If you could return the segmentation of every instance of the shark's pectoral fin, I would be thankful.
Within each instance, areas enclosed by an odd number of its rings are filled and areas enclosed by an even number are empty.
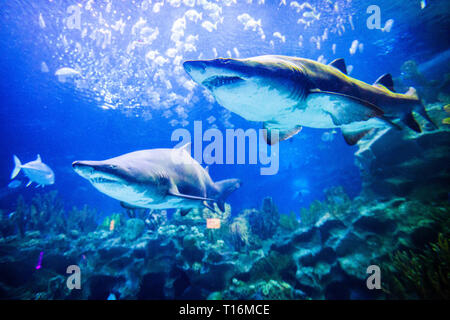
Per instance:
[[[349,128],[345,126],[341,127],[344,139],[348,145],[354,145],[367,134],[374,130],[373,128],[363,130],[359,131],[353,131]]]
[[[290,138],[298,133],[302,130],[302,126],[297,126],[289,130],[280,129],[273,125],[267,123],[263,123],[264,134],[264,138],[269,145],[274,145],[278,143],[280,141],[286,140]]]

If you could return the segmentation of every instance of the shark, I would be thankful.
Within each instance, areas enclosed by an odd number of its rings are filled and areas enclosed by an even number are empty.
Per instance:
[[[291,137],[300,132],[303,126],[314,128],[329,129],[340,128],[348,145],[354,145],[368,133],[377,128],[393,127],[401,131],[398,119],[416,132],[421,132],[421,128],[413,116],[413,110],[418,113],[437,128],[426,112],[413,86],[404,94],[395,92],[392,76],[388,74],[381,75],[372,85],[348,76],[344,59],[337,59],[328,64],[324,64],[309,59],[277,55],[263,55],[244,59],[220,58],[209,60],[191,60],[183,62],[183,67],[192,80],[206,88],[222,106],[248,120],[262,122],[266,133],[266,142],[271,145]]]
[[[240,179],[230,179],[214,182],[210,177],[208,168],[204,168],[192,157],[188,151],[190,144],[178,148],[165,148],[142,150],[125,154],[109,159],[101,161],[74,161],[72,166],[76,173],[87,180],[99,191],[119,201],[124,208],[179,209],[182,216],[186,215],[194,208],[206,207],[214,211],[214,202],[221,211],[225,210],[224,201],[230,194],[241,186]]]
[[[29,182],[27,183],[26,187],[30,186],[33,182],[36,183],[36,187],[43,187],[49,185],[55,184],[55,175],[53,171],[47,164],[43,163],[41,158],[38,153],[36,160],[28,162],[29,163],[22,164],[19,158],[15,155],[13,155],[14,164],[14,168],[11,174],[11,180],[15,178],[19,173],[22,170],[27,177],[29,178]]]

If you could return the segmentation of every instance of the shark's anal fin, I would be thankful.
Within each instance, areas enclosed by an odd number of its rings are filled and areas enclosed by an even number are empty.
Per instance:
[[[276,126],[272,126],[266,123],[263,123],[264,134],[264,138],[269,145],[274,145],[278,143],[280,141],[286,140],[290,138],[298,133],[302,130],[302,126],[297,126],[292,129],[288,130],[285,130],[277,129]]]
[[[347,130],[343,127],[341,127],[344,139],[348,145],[354,145],[367,134],[374,130],[373,128],[360,131],[354,132]]]
[[[125,202],[121,201],[120,204],[124,209],[128,209],[132,210],[136,209],[140,209],[143,207],[140,207],[134,206]]]
[[[390,90],[390,91],[395,92],[394,87],[394,83],[391,74],[387,73],[379,77],[374,83],[374,85],[381,85],[385,87]]]
[[[343,73],[347,75],[347,70],[345,62],[343,58],[339,58],[334,60],[328,65],[332,66],[337,69]]]
[[[180,215],[182,216],[186,216],[191,210],[191,208],[187,209],[180,209]]]

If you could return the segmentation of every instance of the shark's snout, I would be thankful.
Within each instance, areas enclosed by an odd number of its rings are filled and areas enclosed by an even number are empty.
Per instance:
[[[190,74],[194,71],[201,72],[205,72],[206,67],[206,63],[205,63],[202,61],[185,61],[183,64],[183,66],[185,70],[188,74]]]
[[[95,170],[94,166],[85,161],[76,161],[72,163],[72,167],[76,173],[85,178],[89,178],[93,173],[94,175]]]

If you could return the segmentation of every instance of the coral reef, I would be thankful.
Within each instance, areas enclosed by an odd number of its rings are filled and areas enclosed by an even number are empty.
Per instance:
[[[192,210],[188,217],[175,213],[170,220],[163,211],[148,212],[130,219],[126,213],[107,216],[96,228],[82,226],[91,225],[94,212],[85,207],[80,211],[73,209],[69,215],[65,215],[54,196],[40,196],[29,205],[22,200],[18,201],[14,224],[25,219],[24,228],[0,239],[0,298],[31,299],[107,299],[112,292],[119,299],[376,299],[397,297],[438,298],[448,297],[448,236],[450,232],[449,201],[431,202],[398,197],[384,201],[361,197],[351,200],[339,186],[325,191],[325,199],[302,211],[300,224],[293,213],[289,215],[279,214],[273,201],[266,199],[260,209],[248,209],[233,218],[229,204],[222,215],[208,209]],[[57,213],[73,220],[55,228],[48,226],[41,230],[29,229],[40,224],[26,222],[32,213],[50,221],[57,218],[47,212],[48,208],[55,208]],[[370,290],[366,288],[367,267],[373,264],[382,266],[382,270],[390,270],[393,278],[383,272],[381,290]],[[78,265],[82,273],[81,290],[69,290],[66,285],[67,275],[66,270],[69,265]],[[206,229],[206,218],[221,218],[221,227],[217,229]],[[270,227],[263,226],[255,220],[258,215],[270,218]],[[159,222],[147,223],[149,212]],[[46,205],[36,205],[40,200]],[[405,292],[415,293],[405,297]],[[424,275],[422,283],[417,280]]]

